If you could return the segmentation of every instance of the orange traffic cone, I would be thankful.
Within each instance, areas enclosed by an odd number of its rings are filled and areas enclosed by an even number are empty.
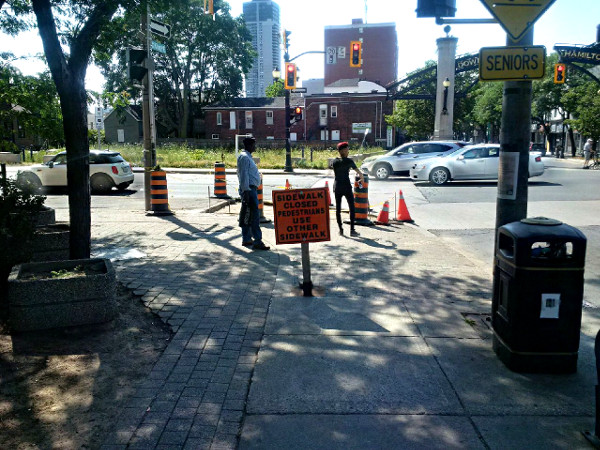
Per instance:
[[[399,200],[398,207],[397,220],[403,222],[413,222],[413,221],[410,215],[403,196],[402,190],[400,190],[399,193]]]
[[[292,187],[287,178],[286,180],[285,189],[287,190],[292,189]]]
[[[327,190],[327,201],[329,206],[333,206],[331,199],[330,191],[329,190],[328,181],[325,182],[325,187]]]
[[[389,201],[385,200],[383,207],[378,216],[376,221],[375,222],[376,224],[385,225],[389,225]]]

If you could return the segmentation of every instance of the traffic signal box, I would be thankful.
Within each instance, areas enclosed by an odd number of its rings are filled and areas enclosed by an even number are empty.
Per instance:
[[[132,81],[137,82],[141,82],[144,77],[148,71],[144,64],[146,59],[148,55],[146,50],[137,48],[126,48],[126,54],[127,68],[128,78]]]
[[[359,41],[351,41],[350,46],[350,67],[361,67],[362,49],[362,43]]]
[[[566,65],[562,63],[558,63],[554,65],[554,83],[557,84],[564,84],[565,82],[566,69]]]
[[[293,63],[289,63],[285,62],[285,69],[284,88],[291,90],[296,88],[296,65]]]
[[[301,120],[302,120],[303,112],[302,108],[303,107],[297,106],[292,110],[290,117],[290,123],[295,123]]]

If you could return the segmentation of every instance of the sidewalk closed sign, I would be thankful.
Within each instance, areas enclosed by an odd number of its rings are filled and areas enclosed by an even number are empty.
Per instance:
[[[326,188],[312,188],[308,189],[277,190],[272,192],[276,241],[276,245],[287,244],[330,241],[330,230],[328,197]]]

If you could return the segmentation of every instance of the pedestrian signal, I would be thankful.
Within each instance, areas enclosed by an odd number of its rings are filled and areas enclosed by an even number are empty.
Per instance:
[[[135,83],[136,82],[141,82],[144,77],[148,71],[145,64],[148,54],[146,50],[137,48],[126,48],[126,57],[128,78]]]
[[[297,106],[292,110],[290,118],[291,123],[294,123],[300,121],[303,117],[302,118],[303,112],[302,107],[298,106]]]
[[[362,47],[362,43],[359,41],[351,41],[350,47],[351,51],[350,64],[351,67],[361,67]]]
[[[285,63],[285,69],[284,88],[287,89],[295,89],[296,85],[296,65],[293,63]]]
[[[565,64],[559,63],[554,65],[554,83],[557,84],[561,84],[565,83],[565,80],[566,68]]]

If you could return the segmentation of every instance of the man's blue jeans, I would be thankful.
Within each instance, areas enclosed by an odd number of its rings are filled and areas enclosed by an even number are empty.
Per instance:
[[[258,205],[257,189],[255,187],[251,187],[247,197],[248,205],[251,211],[251,223],[247,226],[242,226],[242,242],[251,242],[253,237],[255,243],[262,243],[262,233],[260,227],[260,215]]]

